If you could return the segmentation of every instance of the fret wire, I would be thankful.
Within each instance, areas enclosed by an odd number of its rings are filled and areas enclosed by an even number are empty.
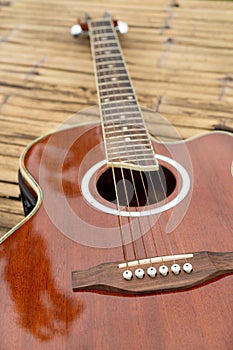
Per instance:
[[[145,159],[143,155],[138,157],[136,157],[138,156],[134,154],[134,156],[137,158],[131,157],[129,159],[129,157],[122,155],[124,156],[118,157],[111,157],[110,160],[116,160],[120,158],[123,159],[135,162],[143,160],[144,162],[144,160],[147,161],[154,161],[155,159],[155,158],[151,156],[152,157],[146,157]]]
[[[89,28],[89,34],[91,34],[92,38],[92,40],[96,37],[100,36],[101,34],[102,40],[106,40],[106,37],[111,35],[115,40],[115,34],[112,29],[108,27],[109,28],[93,28],[89,27],[88,30]]]
[[[89,28],[90,33],[91,31],[92,37],[92,38],[96,38],[94,37],[98,35],[108,34],[112,34],[112,35],[114,38],[114,34],[112,29],[111,28],[103,29],[105,30],[98,28],[100,29],[97,29]]]
[[[113,151],[111,150],[120,149],[130,149],[128,150],[132,149],[135,149],[136,152],[140,151],[142,148],[143,147],[138,148],[138,149],[133,146],[128,147],[124,147],[123,145],[121,146],[113,147],[109,148],[108,146],[108,153],[110,153]],[[151,150],[148,145],[144,144],[144,148],[142,149],[147,150],[150,152],[151,152]],[[153,155],[154,157],[154,152]]]
[[[116,124],[112,125],[106,125],[105,127],[106,129],[110,128],[114,128],[120,126],[120,127],[129,126],[135,126],[135,122],[134,124],[132,123],[121,123],[123,124],[115,125]],[[140,123],[136,124],[140,126]],[[143,126],[142,122],[141,125]]]
[[[114,65],[113,62],[106,64],[105,63],[103,64],[102,62],[98,63],[97,70],[99,72],[109,70],[113,71],[114,70],[112,69],[117,70],[118,68],[125,69],[125,67],[122,60],[118,60],[120,61],[115,61]],[[107,68],[99,68],[100,65],[102,67],[103,66]],[[110,66],[112,67],[109,67]]]
[[[95,54],[98,59],[101,55],[106,54],[108,54],[108,58],[109,57],[109,53],[113,54],[117,54],[120,55],[120,51],[118,47],[119,46],[114,46],[114,47],[107,45],[109,46],[100,47],[97,49],[94,50],[96,51]]]
[[[103,121],[104,123],[108,123],[112,121],[112,122],[116,123],[115,122],[125,121],[123,122],[127,123],[127,121],[133,121],[137,120],[141,121],[141,118],[140,113],[135,111],[135,112],[117,113],[109,113],[109,115],[106,111],[105,115],[103,115],[104,120]],[[132,118],[131,116],[132,114]],[[110,118],[111,116],[111,120]]]
[[[98,52],[96,52],[96,57],[97,59],[100,58],[104,57],[104,59],[107,55],[107,58],[116,57],[120,55],[120,53],[118,49],[114,49],[107,48],[103,49],[102,49]]]
[[[104,123],[107,122],[108,122],[112,121],[113,123],[118,122],[119,118],[119,116],[123,113],[115,113],[108,111],[110,112],[106,112],[106,115],[102,118],[104,118]],[[136,117],[136,118],[135,117],[129,118],[127,117],[126,123],[125,122],[124,126],[128,126],[126,124],[127,124],[127,120],[133,121],[134,119],[135,123],[136,123],[135,119],[137,119],[137,120],[141,122],[140,116]],[[136,112],[126,112],[125,114],[135,115],[139,114],[139,113],[135,111]]]
[[[96,41],[92,44],[94,45],[95,55],[97,55],[103,51],[110,51],[117,50],[119,51],[119,55],[122,60],[123,60],[121,54],[120,48],[118,44],[113,41],[115,40],[105,39],[107,40]]]
[[[96,57],[96,61],[99,65],[101,63],[104,64],[111,64],[116,61],[121,62],[119,61],[124,62],[120,59],[122,58],[118,55],[114,55],[113,57],[107,56],[109,57],[105,56],[101,57]]]
[[[125,112],[127,108],[128,109],[135,112],[135,108],[137,110],[140,115],[140,113],[136,101],[127,99],[123,100],[123,99],[118,102],[117,102],[113,100],[109,101],[105,101],[108,99],[104,98],[105,102],[102,102],[102,110],[106,112],[109,110],[110,111],[114,111],[112,110],[117,109],[121,114],[121,111]],[[123,107],[123,111],[122,109]]]
[[[122,126],[123,128],[127,128],[127,129],[124,130],[119,128],[120,129],[116,130],[115,131],[116,134],[121,133],[131,132],[140,131],[140,133],[143,132],[141,133],[146,133],[146,130],[145,130],[141,128],[128,128],[129,127],[127,126]],[[113,134],[114,132],[114,130],[110,130],[112,131],[106,131],[106,134]],[[124,137],[124,135],[129,136],[128,134],[123,134]],[[136,134],[131,134],[134,135]]]
[[[104,125],[104,127],[108,127],[110,126],[114,127],[118,125],[113,122],[115,121],[109,120],[105,121],[103,121]],[[144,125],[141,121],[141,118],[127,118],[127,120],[123,121],[124,125],[127,126],[129,121],[134,121],[135,123],[135,119],[141,122],[139,123],[142,123],[143,127]],[[119,123],[119,121],[117,118],[116,122]]]
[[[133,150],[126,150],[122,149],[124,150],[120,151],[120,153],[116,152],[113,152],[108,150],[108,151],[111,156],[115,154],[121,155],[124,154],[122,155],[126,154],[129,155],[130,153],[135,152],[134,148]],[[137,150],[137,154],[141,153],[139,152],[144,152],[140,155],[146,155],[144,156],[151,155],[151,153],[149,149],[139,149],[141,150]],[[147,152],[149,153],[146,153]],[[135,156],[135,153],[134,154]]]
[[[120,118],[121,117],[126,114],[126,115],[131,114],[129,115],[133,114],[137,114],[140,115],[140,113],[136,111],[123,111],[121,112],[113,113],[109,113],[109,115],[103,115],[103,118],[107,117],[105,118],[107,118],[116,116]],[[140,119],[141,121],[141,117],[137,117]],[[106,113],[108,114],[107,111]]]
[[[125,80],[126,81],[128,81],[128,75],[124,73],[111,73],[113,74],[105,75],[98,75],[98,80],[100,81],[104,80],[105,83],[106,81],[107,78],[107,83],[116,82],[121,82]],[[114,78],[117,80],[112,80],[112,78]]]
[[[127,94],[125,94],[121,97],[126,97],[119,100],[111,99],[107,98],[103,98],[103,101],[101,101],[101,104],[104,108],[109,106],[109,107],[113,106],[117,107],[118,105],[121,106],[123,102],[126,107],[130,107],[137,106],[136,100],[132,98],[129,99],[129,95]]]
[[[107,148],[109,144],[112,145],[119,144],[123,142],[125,144],[121,146],[117,146],[120,148],[121,147],[135,147],[136,149],[136,145],[127,145],[125,140],[115,141],[109,140],[108,138],[107,143]],[[136,142],[140,141],[141,143],[145,142],[148,143],[144,145],[146,146],[150,146],[151,149],[151,145],[149,141],[144,139],[139,139],[137,140],[130,140],[133,141],[138,141]],[[128,140],[127,142],[129,142]]]
[[[115,38],[110,36],[105,36],[105,38],[103,41],[103,34],[98,35],[100,36],[96,36],[96,38],[93,38],[93,45],[96,46],[101,44],[105,44],[109,45],[110,44],[114,44],[116,41],[113,39],[111,38]]]
[[[115,149],[128,148],[132,149],[133,146],[135,150],[135,146],[129,145],[126,147],[123,145],[121,146],[113,147],[109,148],[108,146],[108,150],[110,153],[112,148],[113,150]],[[150,152],[150,148],[148,146],[150,145],[143,144],[145,150],[149,150]],[[136,149],[136,151],[138,151],[142,148],[140,146],[140,149]],[[114,143],[118,143],[120,142],[116,142]],[[138,144],[137,146],[139,146]]]
[[[136,111],[139,115],[140,113],[138,107],[136,103],[134,104],[131,100],[130,103],[127,99],[127,101],[120,101],[122,102],[121,104],[117,104],[113,101],[114,102],[105,102],[101,108],[103,113],[105,113],[108,118],[117,114],[120,116],[120,114],[124,114],[124,112],[131,112],[135,114]],[[124,106],[122,106],[122,103],[124,103]]]
[[[133,94],[132,86],[119,86],[121,87],[117,87],[109,89],[105,88],[106,89],[102,88],[101,89],[100,93],[101,92],[110,92],[122,90],[128,90],[132,91]]]
[[[125,131],[121,130],[116,130],[114,134],[114,131],[107,131],[105,132],[107,137],[111,137],[112,134],[116,135],[116,137],[120,137],[124,138],[132,136],[134,137],[138,137],[143,136],[141,137],[147,136],[146,131],[142,129],[142,132],[140,133],[136,133],[130,134],[126,132],[134,132],[139,130],[135,129],[129,130],[129,129]],[[121,133],[121,135],[118,134]]]
[[[119,139],[117,138],[125,139],[129,137],[130,137],[130,140],[136,141],[138,140],[137,137],[145,137],[143,136],[147,137],[147,132],[146,135],[140,134],[123,135],[112,136],[108,136],[108,139]]]
[[[144,151],[146,151],[150,152],[150,156],[151,154],[151,149],[150,149],[145,146],[143,149]],[[110,149],[108,149],[108,153],[111,157],[111,154],[113,154],[112,150]],[[142,150],[142,148],[140,148],[135,151],[137,152],[133,154],[135,155],[136,154]],[[122,146],[119,147],[119,148],[123,149],[121,151],[120,149],[120,152],[124,151],[126,149]],[[130,147],[127,151],[133,149],[131,145],[131,149]],[[116,147],[114,149],[113,147],[113,151],[115,149],[118,149],[118,147]],[[118,154],[120,154],[119,152]],[[153,155],[154,157],[154,154]]]
[[[155,157],[149,156],[151,157],[145,157],[144,155],[140,156],[134,155],[134,157],[132,156],[129,157],[125,156],[119,156],[109,157],[109,161],[116,161],[121,159],[121,161],[127,161],[127,162],[139,164],[141,162],[147,162],[151,164],[155,163],[156,161]]]
[[[102,70],[100,69],[97,70],[98,76],[103,76],[107,78],[110,76],[120,75],[124,75],[128,77],[129,80],[129,77],[127,71],[122,67],[115,69],[113,69],[113,67],[110,68]]]
[[[108,89],[101,89],[103,90],[99,92],[103,94],[104,95],[100,95],[100,97],[106,97],[110,96],[110,97],[115,95],[118,94],[118,95],[122,93],[127,94],[132,94],[133,96],[133,92],[132,87],[124,87],[124,89],[122,89],[122,87],[120,88],[115,88],[110,90]],[[114,91],[113,90],[118,92],[116,93],[110,94],[106,94],[108,93],[106,92],[111,93]],[[124,91],[124,90],[128,90],[129,91]],[[119,91],[120,89],[120,93]]]
[[[124,114],[124,113],[128,114],[131,112],[135,114],[136,111],[141,117],[140,110],[137,104],[130,100],[130,102],[127,98],[127,100],[121,100],[121,104],[116,104],[114,100],[110,101],[112,102],[107,101],[101,106],[103,111],[105,111],[107,114],[109,109],[109,111],[111,111],[117,110],[113,113],[112,114],[113,116],[118,114],[119,116]],[[132,102],[134,103],[129,103]]]
[[[128,77],[128,75],[126,71],[127,70],[121,69],[117,69],[119,70],[113,69],[115,70],[109,68],[108,70],[98,70],[97,73],[100,78],[105,77],[109,78],[114,77],[117,75],[118,76],[123,76],[123,75]]]
[[[128,107],[126,106],[125,107],[102,108],[102,112],[104,112],[104,118],[108,118],[113,117],[113,120],[120,118],[124,119],[125,116],[132,115],[138,115],[138,118],[140,118],[140,113],[138,109],[137,111],[137,107],[126,108]],[[124,108],[122,109],[120,108]]]
[[[127,102],[131,101],[131,102],[135,101],[136,105],[137,103],[135,96],[134,97],[133,93],[123,93],[121,94],[116,94],[108,95],[108,97],[107,98],[112,99],[112,98],[117,97],[117,100],[113,100],[109,102],[101,102],[101,104],[110,103],[114,102],[116,103],[120,103],[123,101],[121,100],[125,101],[129,101]],[[131,100],[127,100],[125,99],[120,100],[119,97],[130,97],[128,96],[133,96],[133,99]],[[104,97],[99,97],[105,99],[106,99],[106,97],[106,96]]]
[[[117,44],[109,43],[109,41],[107,45],[107,43],[102,43],[97,45],[96,44],[97,48],[95,48],[95,50],[97,53],[101,51],[111,50],[116,49],[119,51],[118,45]]]
[[[128,80],[120,80],[116,81],[112,81],[104,82],[99,82],[99,85],[102,90],[102,86],[111,85],[115,85],[121,87],[121,86],[124,87],[124,83],[125,84],[127,83],[129,87],[131,87],[130,82],[129,84]],[[110,87],[111,89],[111,86]]]
[[[105,23],[110,24],[110,20],[108,19],[101,19],[101,21],[97,19],[98,20],[91,20],[91,24],[95,31],[97,27],[98,28],[103,29],[103,27],[106,27],[108,29],[113,29],[108,25],[109,26],[104,25],[107,24]]]
[[[106,54],[97,54],[96,56],[96,60],[100,59],[104,59],[111,60],[111,58],[121,57],[119,55],[121,54],[117,53],[111,54],[104,53]]]
[[[112,126],[116,126],[119,122],[119,120],[117,119],[115,120],[104,120],[103,122],[105,127],[108,127],[109,125]],[[139,123],[140,122],[141,124],[141,119],[139,118],[130,118],[130,119],[130,121],[135,123],[135,119],[137,119]],[[127,120],[126,121],[124,122],[124,126],[127,126],[129,121]],[[128,119],[129,119],[128,117],[127,119]]]
[[[106,90],[108,89],[111,93],[113,89],[124,89],[122,90],[126,89],[124,88],[131,89],[132,92],[132,88],[130,84],[127,80],[120,80],[104,82],[100,82],[98,78],[99,87],[101,91]],[[129,94],[129,92],[124,92],[127,93]]]
[[[105,28],[99,27],[101,28],[94,28],[90,27],[89,30],[90,33],[91,31],[92,37],[93,38],[99,34],[112,34],[112,35],[115,39],[115,37],[114,33],[115,34],[112,28],[111,27]]]
[[[120,107],[133,107],[138,106],[136,99],[130,94],[126,93],[127,94],[120,94],[121,99],[114,99],[115,95],[111,95],[114,97],[106,97],[102,98],[101,105],[105,106],[103,107],[108,107],[110,108],[114,106],[117,107],[117,106]]]

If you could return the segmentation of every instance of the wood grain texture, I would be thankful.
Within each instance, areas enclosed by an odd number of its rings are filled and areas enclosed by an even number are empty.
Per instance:
[[[195,349],[230,350],[233,344],[232,331],[232,275],[208,284],[187,291],[139,297],[129,297],[87,292],[73,293],[71,272],[78,269],[86,269],[104,262],[122,261],[123,257],[122,250],[115,242],[114,230],[118,225],[118,220],[111,215],[105,214],[95,209],[81,196],[80,181],[87,168],[104,156],[100,126],[87,125],[79,128],[75,127],[47,137],[36,143],[29,149],[25,158],[25,166],[42,187],[44,196],[42,204],[36,214],[1,244],[1,278],[0,291],[2,307],[0,326],[2,332],[1,345],[4,350],[15,348],[22,349],[146,349]],[[181,156],[181,146],[187,147],[191,160],[193,175],[190,197],[178,205],[179,212],[185,213],[178,226],[169,234],[164,233],[174,210],[165,211],[153,225],[160,255],[168,255],[171,248],[173,253],[206,250],[221,252],[227,251],[232,245],[232,177],[231,172],[233,139],[229,134],[213,133],[182,144],[178,143],[166,145],[154,142],[157,152],[166,155],[173,154],[186,168],[189,163],[187,159]],[[141,236],[134,242],[141,258],[145,257]],[[151,230],[143,236],[148,252],[151,256]],[[132,243],[128,242],[127,247],[127,257],[135,260]]]
[[[73,114],[82,109],[97,103],[96,91],[88,39],[82,36],[76,41],[70,37],[69,28],[88,11],[94,17],[102,16],[106,9],[116,18],[125,21],[129,24],[129,33],[120,39],[127,64],[141,105],[157,110],[176,126],[181,136],[185,138],[212,130],[212,126],[220,123],[232,127],[232,16],[233,6],[232,2],[206,1],[176,1],[176,7],[173,0],[146,0],[142,3],[137,0],[129,1],[101,0],[97,2],[92,0],[70,1],[41,1],[22,0],[0,2],[0,157],[0,196],[8,200],[8,210],[5,206],[0,209],[10,215],[11,200],[7,196],[18,198],[17,180],[18,160],[22,151],[33,139],[53,130]],[[154,119],[150,117],[147,121],[150,132],[156,136]],[[11,229],[19,220],[13,215],[6,228]],[[80,117],[80,121],[89,120],[88,116]]]

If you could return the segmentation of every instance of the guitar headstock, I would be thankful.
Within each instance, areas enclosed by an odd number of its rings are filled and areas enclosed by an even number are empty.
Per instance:
[[[80,18],[77,22],[77,24],[73,25],[70,30],[72,36],[77,37],[81,34],[89,34],[88,22],[92,19],[91,18],[88,13],[86,15],[83,21],[80,20]],[[127,23],[123,22],[124,21],[113,20],[113,23],[114,27],[119,33],[124,34],[128,32],[128,27]],[[111,18],[111,16],[107,13],[105,13],[104,18]]]

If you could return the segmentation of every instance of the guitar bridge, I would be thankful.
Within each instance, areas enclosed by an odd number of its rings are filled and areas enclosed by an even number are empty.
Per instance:
[[[233,252],[226,253],[206,252],[197,252],[192,254],[178,255],[160,257],[138,260],[126,263],[104,263],[85,270],[76,271],[72,272],[72,283],[73,291],[101,291],[125,294],[145,294],[154,293],[175,291],[187,289],[200,285],[217,277],[226,275],[233,272]]]

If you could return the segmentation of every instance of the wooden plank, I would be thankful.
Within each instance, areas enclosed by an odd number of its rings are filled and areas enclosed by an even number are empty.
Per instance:
[[[6,232],[14,226],[18,224],[23,218],[24,217],[23,214],[15,213],[4,212],[0,212],[1,217],[0,230],[0,236]]]
[[[0,181],[0,198],[12,198],[19,199],[20,197],[20,192],[19,187],[17,183],[11,183],[8,181],[6,182]],[[0,207],[1,209],[1,205]]]
[[[140,103],[161,113],[169,121],[173,123],[182,137],[186,138],[212,130],[214,124],[224,123],[228,126],[233,126],[233,76],[232,67],[233,39],[233,3],[218,1],[177,0],[178,7],[172,7],[173,0],[145,0],[144,2],[119,0],[79,1],[80,2],[57,0],[54,12],[54,2],[50,0],[33,1],[29,0],[9,1],[9,6],[1,6],[0,17],[0,162],[1,169],[0,182],[0,207],[3,223],[0,223],[0,232],[4,232],[17,222],[22,213],[18,201],[13,200],[20,197],[17,182],[18,159],[23,149],[36,138],[55,129],[62,123],[72,123],[71,116],[75,113],[97,103],[96,90],[88,38],[82,35],[75,41],[69,34],[69,27],[75,23],[77,17],[82,18],[87,10],[94,17],[102,16],[106,8],[118,19],[129,22],[129,34],[120,37],[125,57]],[[146,119],[150,132],[155,135],[157,129],[157,122],[150,114]],[[90,121],[97,117],[88,113],[77,114],[77,121]]]

